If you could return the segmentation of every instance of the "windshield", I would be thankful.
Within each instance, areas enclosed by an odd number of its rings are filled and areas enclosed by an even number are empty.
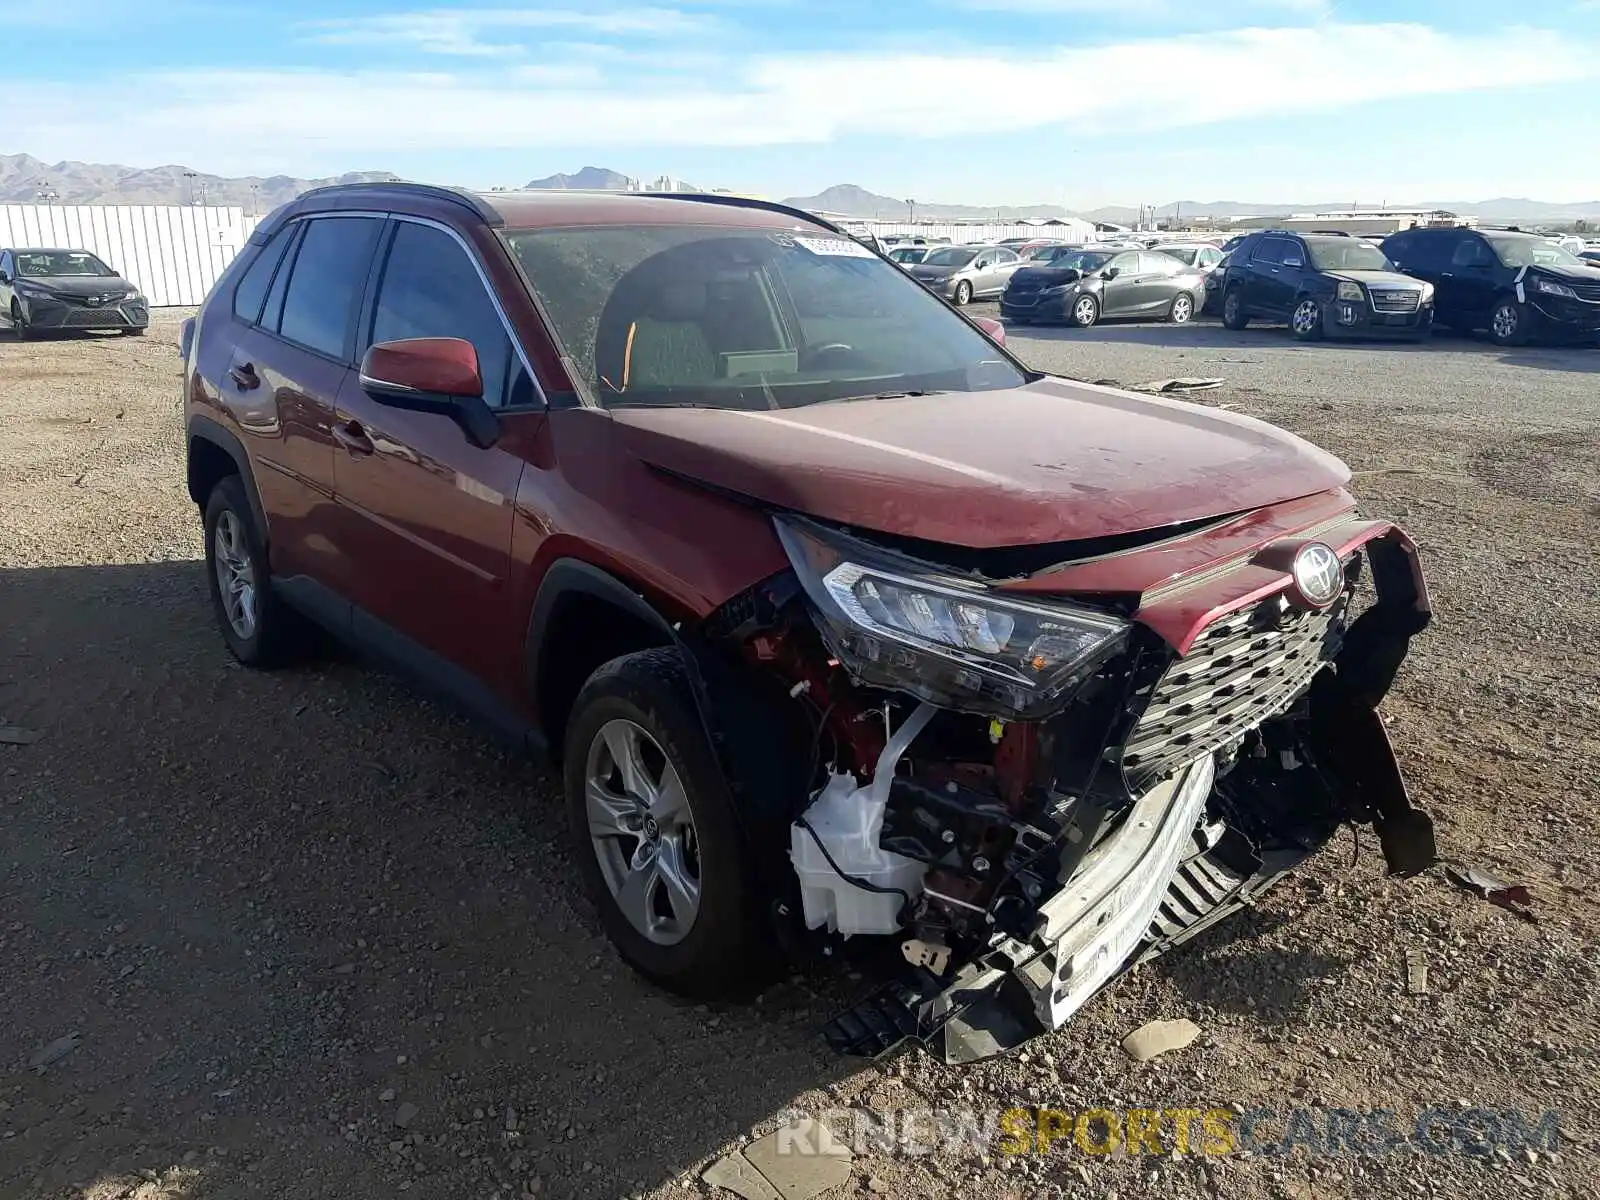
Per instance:
[[[892,251],[889,257],[895,261],[905,263],[917,263],[922,261],[928,253],[927,249],[919,247],[915,248],[899,248]]]
[[[961,267],[966,265],[976,256],[977,250],[952,247],[935,250],[922,260],[922,265],[933,266],[940,266]]]
[[[1485,235],[1487,240],[1505,267],[1518,268],[1531,265],[1544,266],[1582,266],[1587,265],[1568,251],[1556,245],[1531,237],[1498,237]]]
[[[1032,261],[1055,268],[1073,268],[1085,273],[1098,269],[1113,257],[1112,253],[1074,249],[1053,248],[1033,256]]]
[[[1307,238],[1307,243],[1313,266],[1320,271],[1395,271],[1395,267],[1375,245],[1356,238]]]
[[[981,333],[900,270],[855,243],[818,230],[801,232],[708,226],[614,226],[516,231],[505,234],[570,362],[602,406],[654,405],[762,410],[889,394],[989,391],[1021,386],[1028,377]]]
[[[91,253],[79,251],[17,251],[17,274],[23,277],[60,277],[64,276],[105,277],[116,274]]]

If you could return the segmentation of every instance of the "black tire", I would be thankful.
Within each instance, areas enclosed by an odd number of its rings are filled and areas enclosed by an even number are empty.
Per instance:
[[[953,303],[959,307],[963,307],[971,302],[973,295],[973,290],[970,282],[963,280],[958,283],[953,296]]]
[[[1222,323],[1229,330],[1240,331],[1246,328],[1250,319],[1244,308],[1242,292],[1237,288],[1231,288],[1224,293],[1222,308]]]
[[[210,492],[204,510],[207,579],[214,611],[225,642],[237,661],[249,667],[267,669],[284,665],[294,660],[305,647],[308,630],[302,619],[273,592],[264,540],[256,526],[242,482],[236,474],[222,478]],[[218,529],[227,521],[229,530],[243,535],[236,545],[241,557],[248,562],[254,581],[252,592],[253,626],[247,633],[236,627],[224,602],[218,568]]]
[[[574,852],[605,931],[631,968],[671,991],[700,999],[743,995],[764,978],[771,958],[762,942],[771,897],[762,890],[747,837],[760,836],[786,850],[784,827],[756,829],[741,823],[730,784],[706,735],[680,650],[672,647],[637,652],[608,662],[593,673],[577,697],[568,723],[563,758],[563,779]],[[619,719],[644,731],[681,780],[695,835],[699,896],[692,922],[679,940],[667,944],[651,939],[628,918],[608,884],[590,826],[587,795],[591,747],[604,740],[602,730]]]
[[[1324,333],[1324,312],[1319,302],[1308,296],[1302,296],[1297,298],[1290,312],[1290,332],[1296,340],[1307,342],[1320,340]]]
[[[14,335],[18,341],[28,340],[31,330],[21,310],[19,302],[14,299],[11,304],[9,317]]]
[[[1492,307],[1489,315],[1488,330],[1490,339],[1496,346],[1515,347],[1526,344],[1530,336],[1531,315],[1526,305],[1518,302],[1513,295],[1499,297]]]
[[[1166,319],[1173,324],[1186,324],[1192,320],[1197,310],[1196,302],[1190,293],[1181,293],[1173,299]]]
[[[147,331],[145,327],[127,327],[120,330],[120,333],[124,336],[144,336]]]
[[[1073,299],[1067,314],[1068,323],[1079,328],[1091,328],[1100,320],[1100,304],[1097,298],[1089,294],[1082,294]]]

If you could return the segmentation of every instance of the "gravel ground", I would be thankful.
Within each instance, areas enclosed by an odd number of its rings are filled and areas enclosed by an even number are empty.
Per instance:
[[[1287,425],[1347,458],[1371,513],[1398,517],[1421,539],[1439,620],[1416,647],[1385,711],[1418,798],[1435,813],[1445,854],[1531,888],[1537,925],[1453,888],[1437,873],[1401,883],[1384,880],[1374,840],[1348,837],[1244,917],[1125,980],[1023,1056],[959,1070],[914,1053],[873,1067],[830,1059],[815,1034],[842,987],[792,979],[747,1008],[690,1007],[644,985],[618,964],[576,886],[552,780],[394,680],[340,657],[281,675],[237,669],[211,623],[177,428],[177,313],[160,312],[148,338],[0,343],[0,717],[41,735],[0,755],[0,1197],[223,1197],[706,1196],[705,1164],[775,1125],[789,1108],[1228,1107],[1395,1109],[1403,1126],[1425,1107],[1558,1111],[1564,1140],[1555,1154],[1142,1156],[861,1153],[836,1196],[1339,1197],[1592,1197],[1600,1173],[1600,988],[1596,949],[1599,790],[1600,350],[1528,349],[1510,353],[1443,337],[1427,347],[1292,345],[1282,331],[1147,327],[1013,332],[1012,345],[1034,365],[1089,379],[1221,375],[1227,384],[1203,399]],[[1186,1049],[1132,1065],[1118,1043],[1147,1019],[1193,1019],[1203,1036]],[[1427,964],[1428,992],[1409,994],[1407,959]],[[54,1042],[58,1060],[29,1067]]]

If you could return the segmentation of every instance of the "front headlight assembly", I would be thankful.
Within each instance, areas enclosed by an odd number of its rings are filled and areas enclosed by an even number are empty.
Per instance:
[[[1534,279],[1534,289],[1540,293],[1567,298],[1576,298],[1576,293],[1571,287],[1543,277],[1539,277]]]
[[[1017,599],[942,572],[936,567],[886,552],[800,518],[777,517],[776,530],[804,588],[826,646],[856,680],[866,685],[901,691],[942,707],[1013,719],[1034,719],[1049,714],[1126,644],[1130,623],[1114,615],[1065,602],[1036,603]]]
[[[1338,282],[1337,298],[1342,301],[1362,302],[1365,298],[1361,285],[1354,282]]]

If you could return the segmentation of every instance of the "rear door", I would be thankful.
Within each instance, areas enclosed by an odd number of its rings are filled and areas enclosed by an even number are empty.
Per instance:
[[[1177,277],[1184,269],[1184,264],[1174,256],[1157,251],[1140,252],[1140,287],[1137,311],[1140,315],[1149,316],[1166,313],[1178,291]]]
[[[993,252],[993,260],[989,274],[989,278],[983,290],[987,294],[996,294],[1003,292],[1011,276],[1021,264],[1021,260],[1016,252],[1010,249],[1000,249]]]
[[[335,457],[335,485],[340,514],[337,548],[359,632],[385,640],[397,632],[413,644],[391,640],[388,647],[404,658],[418,647],[504,695],[521,671],[508,586],[515,497],[525,462],[516,449],[536,443],[545,430],[544,406],[474,253],[456,233],[431,221],[397,216],[386,233],[358,344],[421,337],[457,337],[470,341],[477,350],[487,403],[501,416],[502,440],[486,450],[470,444],[451,418],[382,406],[364,392],[354,371],[340,393],[335,426],[342,446]]]
[[[254,475],[269,524],[272,570],[279,579],[303,576],[329,584],[328,533],[333,517],[333,442],[331,430],[334,402],[350,369],[356,315],[382,220],[373,216],[314,216],[290,223],[277,233],[240,280],[231,299],[233,319],[228,336],[203,349],[200,367],[213,381],[257,469]]]

